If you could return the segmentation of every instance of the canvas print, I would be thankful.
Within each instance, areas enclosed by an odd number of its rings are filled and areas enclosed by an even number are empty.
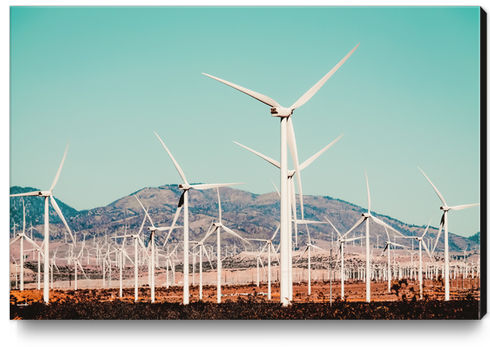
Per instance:
[[[484,216],[486,197],[482,190],[482,129],[486,127],[484,60],[486,13],[477,7],[44,7],[15,6],[10,8],[10,320],[165,320],[317,320],[407,320],[476,320],[486,313],[485,245]]]

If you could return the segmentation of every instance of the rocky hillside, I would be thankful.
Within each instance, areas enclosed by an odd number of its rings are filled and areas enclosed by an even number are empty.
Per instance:
[[[77,233],[77,239],[81,239],[84,233],[87,240],[107,235],[110,237],[138,231],[143,220],[144,212],[134,196],[137,196],[148,210],[155,226],[171,226],[181,192],[176,184],[164,186],[144,188],[120,199],[106,206],[88,210],[78,211],[58,200],[57,201],[72,230]],[[245,238],[271,238],[279,224],[280,214],[280,203],[278,194],[274,192],[260,195],[232,188],[225,187],[220,189],[224,224]],[[325,215],[341,233],[345,233],[360,219],[361,213],[368,212],[363,208],[335,198],[319,196],[304,196],[304,212],[306,220],[325,221]],[[206,232],[213,220],[218,220],[218,202],[216,190],[191,190],[189,194],[189,206],[190,240],[200,240]],[[26,222],[29,227],[31,222],[36,229],[33,236],[40,237],[43,230],[43,199],[36,197],[23,197],[26,204]],[[316,224],[308,227],[312,242],[322,247],[327,247],[327,242],[337,238],[333,229],[329,224]],[[426,226],[409,225],[395,219],[371,212],[376,216],[406,236],[421,235]],[[468,246],[468,250],[480,248],[476,238],[466,238],[458,235],[450,234],[450,251],[461,251]],[[50,206],[50,227],[52,239],[61,240],[65,238],[65,230],[54,210]],[[14,222],[18,224],[17,229],[22,228],[22,202],[20,197],[11,198],[11,234]],[[387,239],[384,228],[370,221],[370,242],[375,247],[378,241],[381,248]],[[244,250],[246,244],[235,237],[223,232],[221,240],[223,245],[232,246],[236,244],[239,250]],[[303,247],[307,242],[307,231],[305,225],[299,225],[297,247]],[[183,239],[183,229],[173,230],[170,240],[175,243]],[[156,232],[156,243],[161,245],[168,232]],[[350,235],[362,236],[366,232],[363,224]],[[11,193],[36,190],[32,188],[11,187]],[[430,227],[427,237],[435,238],[438,230]],[[412,241],[397,238],[397,242],[411,247]],[[183,225],[183,210],[178,219],[177,225]],[[142,233],[148,237],[146,226],[150,225],[147,220]],[[438,251],[443,249],[442,234],[438,246]],[[216,238],[214,235],[208,239],[211,244],[215,242]],[[274,241],[275,245],[279,243],[279,232]],[[253,242],[254,250],[259,246],[259,242]],[[293,245],[296,239],[293,234]],[[298,201],[298,217],[300,216]],[[389,237],[393,240],[392,232]]]

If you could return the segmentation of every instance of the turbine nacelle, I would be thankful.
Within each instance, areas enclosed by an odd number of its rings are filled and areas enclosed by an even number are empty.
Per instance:
[[[449,206],[442,206],[441,205],[440,210],[445,211],[447,211],[451,209]]]
[[[271,110],[271,115],[274,117],[288,117],[293,114],[293,109],[289,108],[276,107],[272,107]]]
[[[365,213],[362,213],[361,215],[366,218],[372,217],[371,213],[369,212]]]
[[[186,183],[182,184],[177,185],[179,186],[179,189],[186,190],[188,190],[192,188],[193,187],[189,184]]]

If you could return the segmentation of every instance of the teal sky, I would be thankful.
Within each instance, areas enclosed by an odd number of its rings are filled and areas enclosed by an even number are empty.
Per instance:
[[[153,131],[158,133],[179,163],[191,183],[247,182],[239,188],[259,194],[274,191],[271,179],[279,186],[279,170],[231,142],[236,141],[279,160],[279,120],[270,116],[269,107],[200,73],[208,73],[274,98],[284,106],[290,106],[360,42],[359,48],[307,104],[294,111],[293,117],[300,163],[345,132],[344,137],[302,172],[304,194],[329,196],[367,207],[364,167],[368,173],[373,211],[413,224],[426,224],[435,210],[432,226],[438,225],[440,200],[416,166],[423,169],[451,206],[480,202],[480,148],[479,7],[308,7],[187,8],[131,7],[11,7],[10,18],[10,185],[30,186],[49,190],[69,140],[71,145],[54,195],[78,210],[102,206],[142,188],[180,182],[180,178]],[[480,229],[480,208],[449,212],[450,231],[469,237]]]

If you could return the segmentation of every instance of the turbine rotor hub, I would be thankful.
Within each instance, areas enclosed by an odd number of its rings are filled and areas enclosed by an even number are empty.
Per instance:
[[[274,117],[288,117],[293,114],[293,110],[289,108],[276,107],[272,107],[271,110],[271,115]]]

